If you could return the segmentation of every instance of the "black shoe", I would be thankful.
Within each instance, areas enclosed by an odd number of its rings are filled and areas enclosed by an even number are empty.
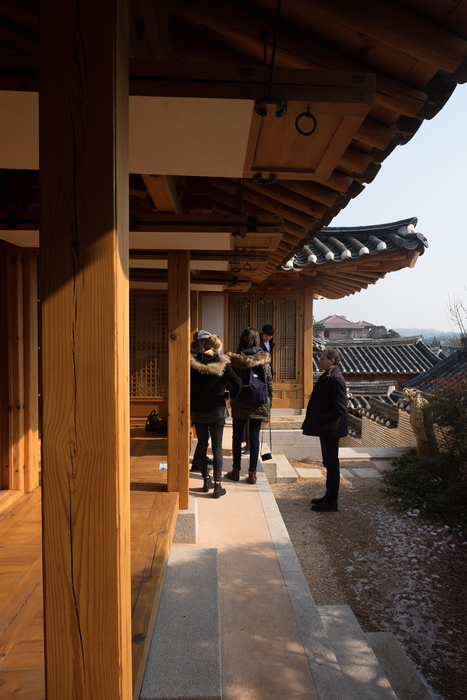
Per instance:
[[[219,498],[224,495],[226,494],[226,489],[222,487],[220,482],[214,484],[214,488],[213,497],[215,498]]]
[[[319,498],[315,498],[311,499],[311,504],[320,504],[327,500],[327,496],[325,494],[323,497]]]
[[[214,485],[212,481],[210,476],[208,474],[208,476],[204,478],[203,489],[202,489],[204,493],[206,493],[211,489],[215,486]]]
[[[338,512],[338,507],[337,502],[334,502],[326,500],[321,503],[316,504],[311,506],[311,511],[322,512]]]

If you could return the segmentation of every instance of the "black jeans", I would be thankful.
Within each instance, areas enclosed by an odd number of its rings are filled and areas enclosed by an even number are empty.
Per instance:
[[[197,467],[199,466],[198,457],[198,443],[197,445],[194,452],[192,463],[192,467]],[[208,441],[210,436],[209,431],[209,425],[208,427]]]
[[[340,468],[338,455],[339,443],[339,438],[320,437],[321,450],[322,454],[323,464],[326,469],[326,495],[329,501],[337,501],[338,497],[340,481]]]
[[[207,464],[206,455],[209,437],[210,435],[213,455],[213,463],[214,481],[221,481],[223,463],[222,440],[223,437],[224,423],[214,423],[210,424],[194,423],[198,440],[197,451],[199,467],[204,478],[207,473]]]
[[[256,472],[259,453],[259,439],[262,419],[249,419],[249,430],[250,452],[249,471]],[[243,433],[246,419],[237,419],[233,418],[233,467],[239,470],[241,469],[241,447],[243,439]]]

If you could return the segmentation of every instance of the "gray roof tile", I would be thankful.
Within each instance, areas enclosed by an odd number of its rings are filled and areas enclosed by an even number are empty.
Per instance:
[[[386,224],[361,227],[324,227],[317,236],[309,242],[281,268],[287,271],[298,270],[309,265],[323,265],[332,261],[337,263],[352,259],[357,260],[366,255],[374,256],[393,251],[401,247],[411,250],[418,250],[421,255],[428,246],[427,239],[420,233],[415,232],[415,227],[418,221],[416,217]]]

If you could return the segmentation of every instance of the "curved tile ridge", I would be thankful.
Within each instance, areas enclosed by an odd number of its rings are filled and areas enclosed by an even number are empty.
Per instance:
[[[396,250],[402,247],[408,250],[417,250],[421,255],[428,246],[427,240],[423,234],[415,231],[415,227],[418,221],[415,217],[391,223],[377,225],[357,227],[324,227],[315,238],[303,246],[301,250],[281,266],[284,271],[300,270],[309,265],[322,265],[332,262],[338,263],[351,259],[357,260],[364,255],[375,255]]]

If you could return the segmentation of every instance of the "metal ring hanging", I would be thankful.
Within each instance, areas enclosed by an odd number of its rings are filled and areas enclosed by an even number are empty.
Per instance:
[[[315,131],[317,127],[317,120],[311,112],[308,106],[306,111],[298,115],[295,122],[295,126],[298,132],[302,135],[307,136],[312,135]],[[299,126],[299,122],[302,117],[311,118],[313,122],[313,126],[311,131],[306,132],[302,130]]]
[[[266,105],[274,105],[280,108],[276,110],[275,116],[279,118],[285,115],[287,111],[287,102],[281,98],[269,96],[269,97],[258,98],[255,102],[254,108],[256,113],[262,117],[266,117],[267,115]]]
[[[247,253],[247,257],[251,260],[255,260],[257,256],[256,251],[252,249]]]
[[[248,272],[252,269],[252,267],[250,263],[246,262],[244,265],[244,270]]]
[[[264,185],[273,184],[275,183],[277,179],[277,175],[275,173],[271,173],[270,172],[269,177],[262,177],[262,173],[255,173],[252,178],[254,183]]]

